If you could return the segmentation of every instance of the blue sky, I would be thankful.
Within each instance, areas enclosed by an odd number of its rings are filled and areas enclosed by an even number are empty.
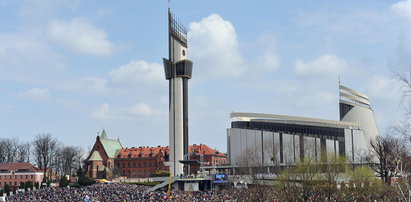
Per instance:
[[[411,1],[374,1],[370,0],[326,1],[287,1],[182,0],[171,2],[172,11],[189,30],[189,57],[194,63],[194,70],[189,89],[190,143],[203,143],[222,151],[226,151],[226,129],[230,124],[229,112],[255,112],[301,116],[338,120],[338,75],[344,85],[369,95],[381,134],[385,134],[387,127],[402,119],[400,84],[393,77],[393,72],[402,71],[411,65]],[[66,144],[91,147],[98,132],[105,128],[109,137],[115,138],[119,137],[125,146],[168,145],[168,83],[165,79],[162,64],[162,57],[167,57],[167,1],[43,0],[0,0],[0,128],[4,137],[17,137],[21,140],[31,141],[37,133],[48,132]]]

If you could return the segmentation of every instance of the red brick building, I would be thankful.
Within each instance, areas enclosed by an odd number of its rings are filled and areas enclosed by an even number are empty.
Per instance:
[[[158,146],[156,147],[151,147],[127,148],[119,150],[115,160],[115,165],[116,165],[120,175],[121,176],[132,178],[137,177],[148,177],[157,171],[162,170],[168,171],[168,167],[164,166],[164,162],[168,161],[169,147],[164,147]],[[221,165],[226,163],[227,158],[226,154],[220,153],[219,151],[212,149],[206,145],[202,144],[198,145],[195,144],[188,147],[190,153],[189,158],[192,160],[196,160],[201,163],[201,155],[203,160],[204,166],[208,166]],[[200,170],[200,166],[198,165],[196,166],[191,166],[190,169],[191,173],[196,174]]]
[[[196,160],[201,163],[201,158],[202,158],[204,166],[217,166],[222,165],[227,163],[227,155],[209,147],[207,145],[203,144],[198,145],[194,144],[195,145],[189,146],[189,159],[194,160]],[[200,170],[200,166],[190,166],[190,172],[195,174],[196,173]]]
[[[154,147],[141,147],[123,148],[119,140],[114,140],[108,139],[105,131],[103,129],[101,136],[97,136],[96,141],[89,155],[86,160],[86,167],[88,175],[92,178],[99,179],[107,178],[108,179],[119,177],[135,178],[148,177],[159,171],[167,171],[170,169],[163,163],[168,161],[169,155],[169,148],[160,146]],[[197,145],[195,144],[189,147],[189,158],[193,160],[197,160],[200,162],[202,158],[205,166],[221,165],[226,163],[227,158],[226,154],[222,153],[203,144]],[[200,169],[200,165],[195,166],[190,166],[190,172],[196,174]]]
[[[85,164],[88,175],[92,178],[98,179],[109,178],[107,179],[113,178],[116,173],[114,163],[114,161],[117,151],[123,148],[120,140],[109,139],[104,129],[100,136],[96,136],[96,141],[89,155],[85,160]]]
[[[168,161],[168,147],[162,147],[158,146],[156,147],[151,147],[127,148],[119,150],[116,157],[115,162],[120,175],[131,178],[140,177],[149,177],[153,173],[160,170],[169,170],[164,164],[165,161]]]
[[[37,181],[40,185],[43,178],[43,172],[39,169],[35,167],[30,163],[24,162],[19,162],[17,163],[0,163],[0,187],[4,188],[4,187],[7,183],[10,187],[10,191],[11,190],[17,189],[20,185],[21,182],[25,182],[30,181],[34,185]]]

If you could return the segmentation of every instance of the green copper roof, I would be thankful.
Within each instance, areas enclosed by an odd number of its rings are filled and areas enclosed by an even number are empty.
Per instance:
[[[119,140],[104,139],[100,138],[100,140],[109,158],[115,158],[116,151],[123,148]]]
[[[100,137],[102,139],[108,139],[107,135],[104,129],[103,130]]]
[[[98,151],[94,151],[91,156],[90,155],[89,161],[99,161],[103,160]]]

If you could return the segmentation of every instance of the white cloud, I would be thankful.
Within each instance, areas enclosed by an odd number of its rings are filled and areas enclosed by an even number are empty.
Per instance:
[[[231,22],[224,20],[219,14],[212,14],[198,22],[194,22],[190,23],[190,30],[188,34],[191,46],[191,53],[193,60],[199,66],[195,66],[195,71],[199,76],[212,77],[239,77],[243,75],[246,69],[243,58],[240,53],[239,48],[239,44],[237,40],[237,35],[234,27]]]
[[[369,92],[371,96],[376,98],[377,99],[381,99],[392,100],[396,102],[394,103],[399,103],[399,99],[401,98],[401,83],[396,79],[388,77],[384,75],[375,75],[369,79],[368,80],[366,84],[367,93],[368,92]]]
[[[18,93],[18,96],[32,101],[43,102],[49,101],[51,98],[51,94],[48,88],[34,88],[20,93]]]
[[[88,93],[92,93],[103,94],[108,93],[110,89],[107,85],[108,82],[107,79],[96,77],[85,77],[83,78],[79,78],[63,82],[61,85],[61,88],[66,89],[64,90],[83,92]]]
[[[53,20],[49,22],[47,29],[47,33],[50,38],[57,43],[73,51],[86,54],[97,55],[110,55],[114,51],[115,45],[107,39],[107,34],[106,32],[95,27],[90,23],[86,21],[79,19],[74,19],[67,22],[65,21]]]
[[[406,0],[408,1],[401,1],[396,3],[391,6],[391,10],[401,17],[400,24],[402,29],[399,36],[398,41],[397,48],[397,52],[395,56],[394,61],[398,63],[398,65],[402,66],[405,64],[409,64],[411,61],[410,62],[411,52],[411,0]]]
[[[258,72],[257,73],[271,72],[275,71],[279,68],[280,62],[280,57],[276,54],[275,50],[277,42],[277,37],[275,34],[269,33],[265,33],[261,35],[260,35],[255,46],[264,51],[257,59],[258,59],[256,65],[252,65],[252,73]]]
[[[109,104],[105,103],[98,109],[94,110],[94,112],[92,112],[91,116],[95,118],[102,119],[108,119],[109,117],[110,110],[109,108]]]
[[[405,1],[401,1],[396,3],[391,6],[391,9],[398,14],[404,16],[402,17],[406,17],[409,20],[411,20],[411,0],[407,0]]]
[[[0,34],[0,79],[43,84],[47,78],[48,81],[52,80],[63,73],[65,71],[66,67],[64,63],[64,57],[50,50],[47,45],[37,38],[37,33],[31,32],[21,33]]]
[[[277,70],[280,64],[280,59],[274,52],[268,51],[265,54],[260,57],[260,59],[262,70],[264,70],[268,72],[271,72]]]
[[[127,85],[132,84],[142,84],[140,83],[148,84],[152,84],[162,82],[165,80],[163,66],[157,63],[149,63],[145,61],[131,61],[131,62],[118,68],[114,70],[109,73],[111,80],[114,84],[123,84]]]
[[[151,116],[159,113],[158,112],[158,111],[151,108],[148,104],[144,103],[139,103],[128,107],[118,108],[112,108],[108,103],[104,103],[101,107],[93,111],[91,114],[92,117],[100,119],[122,119],[135,118],[139,116]]]
[[[124,112],[126,113],[130,113],[132,115],[142,115],[146,116],[153,115],[154,113],[153,109],[152,109],[145,103],[141,103],[137,104],[125,109]]]
[[[318,75],[330,75],[336,76],[340,75],[346,71],[349,68],[350,64],[346,61],[334,55],[325,54],[311,61],[305,61],[301,59],[296,60],[295,64],[294,65],[294,72],[300,75],[311,75],[309,76]]]

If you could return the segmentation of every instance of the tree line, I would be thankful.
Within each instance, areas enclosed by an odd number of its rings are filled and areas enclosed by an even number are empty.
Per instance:
[[[65,145],[49,133],[43,133],[35,136],[34,140],[31,142],[23,142],[16,138],[4,138],[0,139],[0,163],[23,162],[30,162],[42,170],[45,178],[42,182],[50,181],[52,175],[60,176],[73,175],[77,169],[81,166],[83,158],[84,152],[82,148],[77,146],[69,146]]]

